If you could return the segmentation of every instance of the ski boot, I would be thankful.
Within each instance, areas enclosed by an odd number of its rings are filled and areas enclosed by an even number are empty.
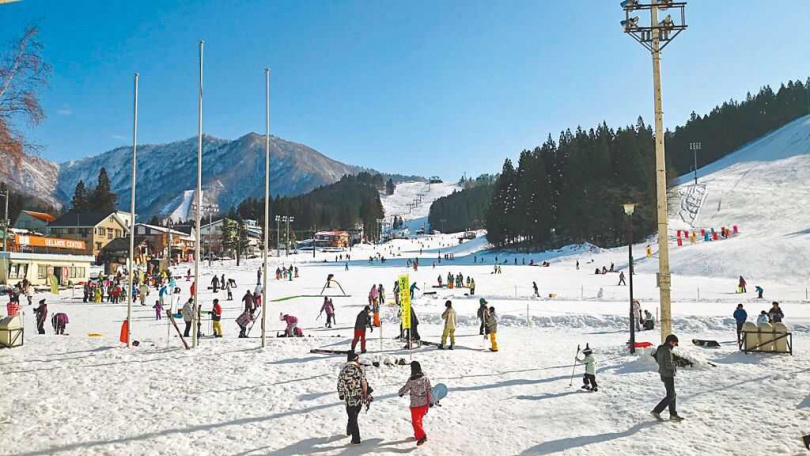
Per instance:
[[[454,345],[452,344],[447,348],[450,350],[454,350]]]
[[[670,421],[679,422],[685,420],[680,415],[676,414],[670,414]]]
[[[583,390],[590,391],[591,389],[592,388],[588,385],[584,385],[580,388]]]
[[[440,344],[437,348],[441,350],[444,350],[444,345]]]

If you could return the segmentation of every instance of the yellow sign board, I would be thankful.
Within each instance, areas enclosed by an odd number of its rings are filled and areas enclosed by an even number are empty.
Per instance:
[[[398,279],[400,298],[401,311],[402,325],[403,329],[411,329],[411,313],[409,285],[409,275],[401,275]]]

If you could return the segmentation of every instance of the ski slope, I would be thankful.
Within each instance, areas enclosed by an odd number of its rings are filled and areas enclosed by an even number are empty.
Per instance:
[[[696,229],[704,229],[738,226],[741,235],[722,241],[676,247],[673,230],[693,228],[678,215],[682,194],[689,194],[694,186],[692,174],[682,176],[670,194],[671,221],[670,232],[672,272],[685,275],[736,277],[742,275],[751,283],[774,282],[807,284],[810,277],[810,188],[807,184],[810,180],[810,115],[796,120],[698,171],[698,185],[705,188],[705,194],[693,222]]]
[[[391,219],[394,215],[402,217],[405,222],[405,226],[413,235],[418,228],[426,227],[431,204],[437,199],[448,195],[461,188],[454,183],[429,184],[425,182],[406,182],[397,185],[393,195],[381,195],[381,200],[385,213],[386,219]],[[421,196],[421,202],[410,209],[409,205]],[[431,227],[436,230],[441,227]]]

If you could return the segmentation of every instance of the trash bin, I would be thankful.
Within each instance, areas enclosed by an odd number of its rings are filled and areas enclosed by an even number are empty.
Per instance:
[[[9,348],[23,345],[23,337],[24,329],[22,324],[22,320],[18,314],[14,316],[11,316],[0,319],[0,347],[5,347]]]
[[[759,335],[757,326],[752,322],[746,322],[743,326],[743,331],[745,331],[745,350],[750,351],[755,350],[754,347],[758,346],[759,340]]]
[[[774,342],[774,351],[781,353],[789,353],[787,336],[779,339]],[[772,325],[773,331],[777,334],[774,334],[774,338],[787,335],[788,331],[787,326],[781,322],[777,322]]]
[[[774,351],[774,342],[773,344],[774,335],[772,334],[773,328],[770,323],[758,323],[759,337],[761,346],[760,349],[762,351]]]

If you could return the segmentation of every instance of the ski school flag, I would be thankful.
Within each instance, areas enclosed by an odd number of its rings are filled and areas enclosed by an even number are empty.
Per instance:
[[[409,280],[409,275],[406,274],[398,277],[401,308],[402,325],[403,329],[411,329],[411,310],[410,303]]]
[[[52,294],[58,295],[59,293],[59,285],[57,277],[55,275],[51,275],[50,278],[51,286],[51,290]]]

